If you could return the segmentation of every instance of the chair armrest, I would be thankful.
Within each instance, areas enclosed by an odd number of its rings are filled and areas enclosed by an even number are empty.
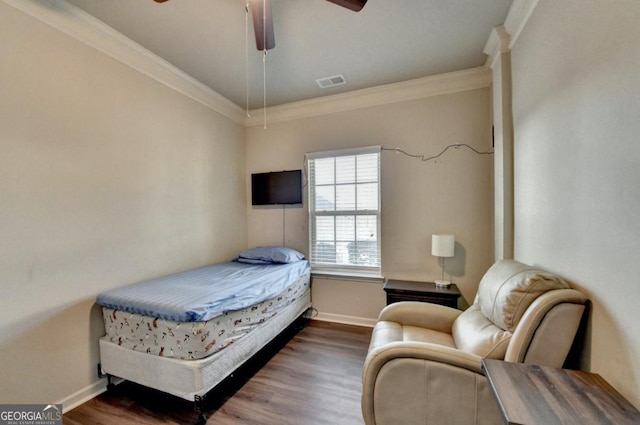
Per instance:
[[[428,418],[444,418],[439,423],[477,424],[482,423],[500,423],[500,416],[493,404],[492,396],[487,389],[487,384],[481,365],[481,357],[453,348],[425,342],[413,342],[396,341],[371,349],[365,361],[362,378],[362,411],[365,424],[432,423]],[[458,400],[462,396],[464,400]]]
[[[413,326],[425,328],[447,333],[451,333],[452,326],[455,319],[463,312],[457,309],[436,304],[420,302],[406,301],[391,304],[384,308],[379,315],[378,321],[387,321],[396,322],[404,326]]]
[[[528,308],[515,329],[505,356],[505,361],[530,363],[555,367],[562,367],[579,328],[588,300],[585,295],[575,289],[560,289],[549,291],[538,297]]]
[[[386,362],[396,358],[409,358],[448,364],[452,366],[459,367],[479,374],[484,375],[481,363],[482,358],[477,355],[460,350],[455,348],[424,342],[402,341],[389,343],[379,347],[369,352],[365,360],[363,377],[371,376],[371,373],[377,374],[377,372]]]

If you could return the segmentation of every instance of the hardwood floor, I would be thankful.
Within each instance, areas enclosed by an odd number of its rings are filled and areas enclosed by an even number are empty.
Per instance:
[[[312,321],[289,340],[290,335],[282,337],[260,355],[258,359],[237,372],[234,377],[213,390],[208,397],[205,409],[208,419],[207,424],[304,425],[363,425],[360,407],[362,365],[366,354],[372,329],[317,321]],[[69,425],[86,424],[98,425],[195,424],[197,417],[193,410],[193,403],[130,383],[123,383],[110,392],[105,393],[64,415],[64,423]]]

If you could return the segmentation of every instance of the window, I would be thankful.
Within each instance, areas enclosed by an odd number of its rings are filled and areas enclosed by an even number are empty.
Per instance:
[[[314,272],[369,277],[381,277],[380,208],[380,146],[354,149],[307,154],[308,164],[310,251],[312,268]]]

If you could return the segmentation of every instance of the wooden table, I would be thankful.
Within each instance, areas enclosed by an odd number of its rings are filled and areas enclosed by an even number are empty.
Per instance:
[[[640,424],[640,412],[601,377],[597,374],[579,371],[483,359],[482,363],[483,369],[496,398],[506,424],[533,425],[553,425],[557,424],[606,425]]]
[[[457,300],[462,295],[455,283],[447,287],[436,287],[435,282],[423,282],[396,280],[389,279],[385,284],[383,288],[387,295],[387,305],[397,302],[406,301],[417,301],[434,303],[454,308],[457,308]]]

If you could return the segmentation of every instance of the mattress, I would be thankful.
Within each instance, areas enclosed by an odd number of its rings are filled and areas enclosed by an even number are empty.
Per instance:
[[[288,288],[293,281],[302,276],[309,274],[310,266],[306,259],[285,264],[252,265],[235,262],[222,263],[191,270],[176,274],[133,284],[111,290],[100,294],[97,298],[97,303],[103,307],[181,322],[210,320],[227,312],[243,309],[277,296]]]
[[[110,308],[103,306],[103,316],[106,333],[105,339],[121,347],[153,355],[186,360],[200,359],[211,355],[227,347],[246,335],[258,326],[268,320],[305,295],[309,290],[309,274],[305,273],[295,279],[281,292],[274,297],[242,309],[228,311],[207,321],[177,321]]]

